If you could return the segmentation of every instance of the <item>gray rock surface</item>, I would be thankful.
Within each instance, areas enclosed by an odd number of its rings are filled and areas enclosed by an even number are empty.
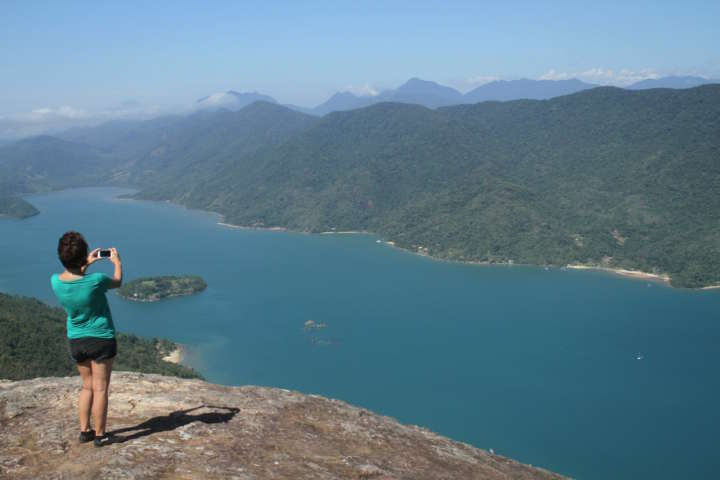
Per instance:
[[[288,479],[557,479],[562,477],[440,436],[422,428],[400,424],[392,418],[381,416],[336,400],[280,389],[257,387],[226,387],[200,381],[129,372],[115,372],[111,384],[108,430],[115,432],[116,442],[103,448],[77,443],[76,399],[80,378],[40,378],[18,382],[0,381],[0,478],[93,479],[175,478]]]

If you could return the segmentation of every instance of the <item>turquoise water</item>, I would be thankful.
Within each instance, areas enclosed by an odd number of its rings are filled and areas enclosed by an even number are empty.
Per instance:
[[[56,239],[69,228],[81,230],[93,246],[117,246],[123,258],[126,279],[149,275],[189,273],[203,275],[210,287],[200,295],[151,304],[131,303],[111,294],[110,301],[118,330],[148,336],[166,336],[189,346],[188,362],[213,382],[278,386],[338,398],[513,458],[582,479],[641,479],[714,478],[720,470],[720,455],[715,451],[720,437],[720,317],[720,291],[685,291],[602,273],[526,267],[481,267],[433,261],[376,243],[374,235],[311,235],[231,229],[217,225],[217,216],[165,204],[114,199],[123,190],[102,188],[67,191],[29,198],[43,213],[26,221],[0,221],[0,291],[35,296],[56,305],[49,284],[50,273],[61,270],[55,256]],[[302,325],[309,318],[329,326],[315,333],[305,332]]]

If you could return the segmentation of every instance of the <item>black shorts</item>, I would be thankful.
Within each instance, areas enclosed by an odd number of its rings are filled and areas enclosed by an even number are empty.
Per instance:
[[[69,351],[72,358],[78,363],[88,360],[94,360],[96,361],[108,359],[115,357],[117,353],[117,344],[115,338],[109,339],[105,338],[87,337],[81,338],[69,339]]]

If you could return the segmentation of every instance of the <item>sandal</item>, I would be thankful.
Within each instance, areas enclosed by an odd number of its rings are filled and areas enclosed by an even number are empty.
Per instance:
[[[106,433],[105,435],[101,436],[96,436],[93,441],[94,447],[102,447],[110,444],[113,443],[113,439],[111,434]]]
[[[90,431],[84,432],[81,431],[79,437],[79,442],[82,443],[86,443],[94,440],[95,438],[95,431],[91,429]]]

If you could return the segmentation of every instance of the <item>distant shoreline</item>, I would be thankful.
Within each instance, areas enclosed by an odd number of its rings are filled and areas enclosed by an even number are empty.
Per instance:
[[[379,239],[377,243],[392,247],[405,252],[433,260],[471,265],[506,266],[527,266],[541,268],[563,268],[577,270],[595,270],[608,272],[622,277],[659,282],[671,288],[679,288],[672,285],[671,278],[668,274],[660,274],[620,268],[604,267],[599,265],[569,264],[563,266],[553,265],[525,264],[515,263],[511,260],[504,262],[496,262],[472,260],[456,260],[435,256],[428,253],[426,248],[422,247],[415,249],[397,246],[395,241]],[[249,230],[261,230],[283,232],[291,232],[320,235],[343,234],[349,235],[364,234],[371,235],[375,233],[366,231],[334,231],[312,232],[295,231],[284,227],[257,227],[236,225],[225,222],[217,222],[218,225],[230,228]],[[711,290],[720,289],[720,285],[712,285],[703,287],[691,288],[689,290]]]
[[[497,262],[470,260],[454,260],[431,255],[426,251],[421,251],[399,246],[393,241],[380,239],[379,243],[416,255],[434,260],[473,265],[523,266],[530,266],[540,268],[546,267],[559,268],[565,268],[579,270],[597,270],[604,271],[628,278],[651,280],[661,282],[672,288],[680,288],[672,285],[671,278],[668,274],[657,274],[635,270],[606,267],[595,265],[569,264],[564,266],[554,265],[526,264],[515,263],[511,260],[506,262]],[[217,225],[228,228],[244,230],[260,230],[276,232],[290,232],[312,234],[311,232],[305,232],[298,230],[293,230],[286,227],[277,227],[247,226],[237,225],[220,220]],[[125,200],[168,203],[179,206],[188,210],[194,210],[212,214],[224,220],[224,215],[218,212],[190,207],[168,200],[146,200],[120,196],[116,196],[112,198]],[[375,232],[361,231],[344,231],[338,232],[330,231],[328,232],[318,232],[314,234],[364,234],[375,235]],[[720,290],[720,284],[687,289],[691,290]],[[128,187],[106,186],[105,187],[129,189]]]

